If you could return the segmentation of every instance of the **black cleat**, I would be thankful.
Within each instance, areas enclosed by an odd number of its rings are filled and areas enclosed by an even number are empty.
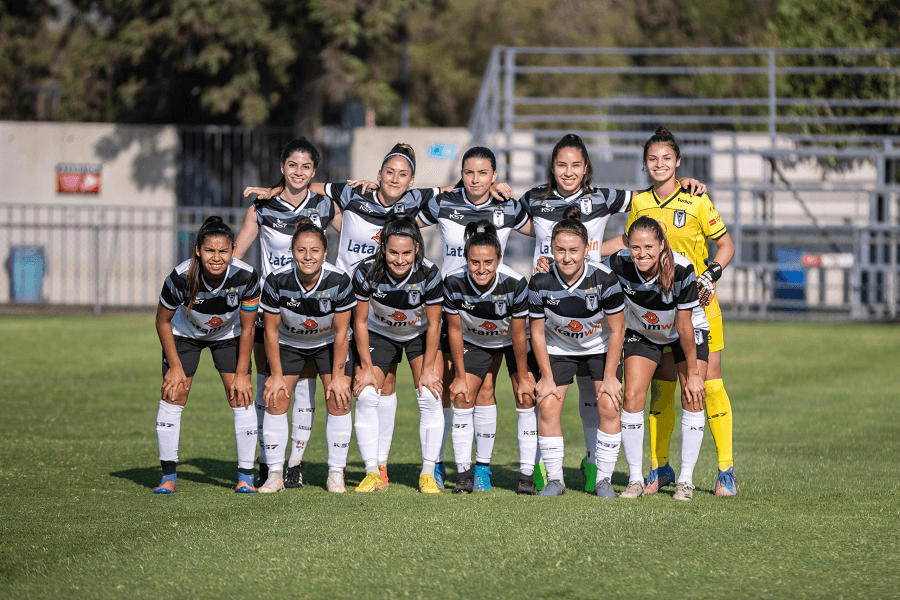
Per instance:
[[[268,476],[269,469],[267,464],[260,462],[258,468],[258,472],[256,480],[256,488],[264,485],[267,480]]]
[[[287,468],[284,483],[285,488],[301,488],[304,484],[302,470],[303,464],[302,462],[295,466]]]
[[[534,483],[532,475],[528,475],[520,474],[519,477],[516,493],[520,495],[536,495],[536,487]]]
[[[457,475],[457,481],[452,493],[460,494],[461,493],[468,494],[473,492],[474,486],[473,474],[471,469],[463,472],[459,472]]]

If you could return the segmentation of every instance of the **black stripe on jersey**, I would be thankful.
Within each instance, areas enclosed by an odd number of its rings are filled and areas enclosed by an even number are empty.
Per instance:
[[[394,214],[405,214],[415,218],[422,206],[434,196],[435,188],[409,189],[397,202],[387,207],[379,201],[376,191],[370,191],[362,192],[362,185],[352,188],[346,183],[328,183],[326,187],[326,194],[341,206],[342,210],[351,212],[373,225],[382,226],[389,215]]]
[[[510,326],[512,318],[525,318],[528,314],[528,296],[527,279],[506,265],[499,264],[493,285],[486,291],[479,290],[471,278],[467,268],[462,268],[447,276],[444,281],[444,311],[449,314],[459,314],[462,319],[464,340],[474,344],[483,344],[488,347],[500,347],[510,344]]]
[[[477,205],[470,202],[463,187],[446,192],[442,193],[425,203],[419,214],[419,219],[427,226],[433,225],[443,220],[454,223],[463,229],[469,223],[485,219],[491,222],[498,230],[506,228],[519,229],[527,223],[528,213],[517,199],[511,199],[501,202],[488,201]]]
[[[555,190],[546,200],[541,197],[546,189],[546,185],[531,189],[520,199],[531,218],[541,218],[552,221],[559,221],[563,219],[563,214],[569,206],[576,205],[581,209],[583,222],[623,212],[630,209],[631,192],[617,189],[592,187],[587,189],[583,189],[570,196],[564,197]]]

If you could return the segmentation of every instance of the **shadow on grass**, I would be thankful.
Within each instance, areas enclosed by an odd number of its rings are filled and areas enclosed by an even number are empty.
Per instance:
[[[195,458],[179,464],[178,475],[179,480],[211,485],[227,488],[233,488],[238,478],[235,461],[225,461],[217,459],[201,458]],[[128,480],[145,487],[152,488],[159,484],[161,473],[159,466],[141,468],[134,468],[110,473],[111,476]]]

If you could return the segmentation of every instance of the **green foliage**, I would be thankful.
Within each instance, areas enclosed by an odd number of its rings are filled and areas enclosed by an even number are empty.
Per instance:
[[[26,93],[26,86],[42,83],[50,73],[51,55],[46,46],[48,36],[44,30],[44,24],[52,12],[50,5],[44,0],[36,0],[28,2],[19,2],[4,0],[0,6],[0,83],[0,118],[36,119],[37,115],[34,93]]]

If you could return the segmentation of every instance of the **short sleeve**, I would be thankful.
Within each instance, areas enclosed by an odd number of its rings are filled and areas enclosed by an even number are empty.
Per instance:
[[[453,299],[453,278],[449,276],[443,281],[442,288],[444,301],[443,302],[443,309],[445,313],[452,314],[458,314],[459,311]]]
[[[535,277],[528,283],[528,303],[529,317],[533,319],[538,319],[545,318],[543,303],[540,292],[537,286],[539,277]]]
[[[187,298],[186,293],[186,286],[183,277],[174,270],[166,279],[160,294],[159,301],[165,308],[173,311],[177,310],[178,306],[182,305]]]
[[[527,316],[529,312],[529,293],[527,281],[523,278],[518,281],[513,295],[512,312],[512,316],[515,318],[521,318]]]
[[[719,214],[708,196],[704,195],[698,216],[704,235],[709,239],[717,239],[728,232]]]
[[[443,193],[429,199],[428,201],[424,203],[417,217],[427,226],[431,226],[437,223],[440,210],[440,202],[444,194]]]
[[[351,187],[346,183],[327,183],[325,186],[325,195],[339,205],[342,209],[346,209],[350,202],[353,192]]]
[[[681,288],[678,297],[676,301],[678,310],[690,310],[699,305],[699,301],[698,288],[696,282],[696,276],[693,265],[689,263],[680,269],[680,278]]]
[[[602,283],[603,289],[601,300],[601,307],[606,315],[615,314],[624,310],[624,293],[617,277],[614,272],[610,271],[604,275]]]
[[[523,203],[518,200],[513,200],[515,211],[513,228],[518,230],[525,226],[531,217],[529,213],[525,208]]]
[[[433,305],[443,302],[444,295],[443,290],[443,282],[441,278],[440,270],[432,264],[428,272],[425,283],[424,297],[426,305]]]
[[[342,273],[340,283],[338,288],[337,297],[334,304],[334,313],[344,312],[352,308],[356,305],[357,301],[353,291],[353,286],[349,276]]]
[[[360,301],[368,302],[371,294],[371,286],[368,280],[368,269],[365,263],[360,263],[353,272],[352,281],[352,286],[353,292],[357,300]]]
[[[275,273],[271,273],[265,280],[262,289],[262,295],[260,301],[260,306],[265,312],[278,314],[280,312],[279,291],[277,282],[275,278]]]

